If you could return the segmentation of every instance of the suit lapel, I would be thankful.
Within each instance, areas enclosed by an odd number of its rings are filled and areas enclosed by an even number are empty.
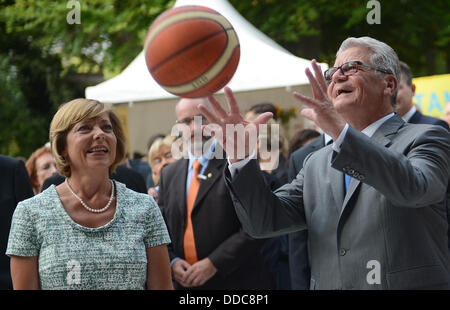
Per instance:
[[[361,183],[360,181],[354,178],[352,178],[346,193],[345,196],[344,201],[342,205],[342,207],[340,211],[340,216],[342,216],[342,214],[347,206],[350,200],[355,193]],[[342,173],[341,184],[344,185],[344,176]]]
[[[332,195],[334,199],[334,204],[338,215],[341,210],[342,203],[344,200],[344,183],[342,182],[343,178],[343,173],[331,167],[331,164],[329,167],[330,172],[329,173],[331,187]],[[331,146],[327,146],[325,143],[325,137],[323,134],[317,141],[315,147],[320,148],[325,147],[329,147],[330,151],[328,159],[328,162],[331,163],[335,154],[337,154],[333,150]]]
[[[200,185],[199,189],[194,206],[193,213],[196,212],[198,204],[199,204],[208,192],[213,185],[219,178],[223,176],[223,167],[226,161],[212,158],[209,162],[207,167],[203,175],[207,178],[204,180],[200,180]]]
[[[186,181],[187,177],[189,160],[187,159],[181,159],[176,162],[172,164],[179,166],[173,170],[178,172],[176,176],[174,176],[173,187],[169,190],[173,191],[174,198],[175,196],[180,203],[176,204],[180,209],[181,213],[185,218],[186,214],[186,202],[187,204],[186,197]]]
[[[388,137],[393,134],[397,133],[400,128],[405,124],[404,120],[397,114],[393,114],[395,115],[389,119],[384,123],[378,129],[374,134],[371,139],[386,147],[390,145],[391,141]]]
[[[335,199],[334,204],[336,208],[337,214],[340,214],[342,207],[341,209],[344,199],[344,190],[343,173],[338,170],[331,167],[331,166],[329,167],[330,171],[330,181],[332,192],[334,199]],[[328,161],[329,162],[331,163],[334,152],[330,147],[331,152],[330,153],[330,157]]]
[[[403,126],[405,123],[401,117],[397,114],[393,114],[395,115],[389,119],[380,126],[375,132],[370,139],[384,146],[385,147],[389,147],[392,141],[387,137],[398,132],[399,128]],[[361,183],[361,182],[353,177],[350,183],[341,208],[340,213],[340,217],[341,217],[348,204],[351,199],[355,194]],[[341,176],[341,182],[336,184],[341,184],[343,190],[344,188],[344,178],[343,173],[339,172]]]

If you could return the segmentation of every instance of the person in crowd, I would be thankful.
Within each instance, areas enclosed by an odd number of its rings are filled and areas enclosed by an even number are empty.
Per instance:
[[[175,289],[269,289],[274,287],[260,251],[265,240],[255,240],[244,232],[232,204],[231,197],[224,183],[222,172],[227,162],[221,147],[214,140],[202,135],[201,126],[205,124],[197,105],[205,100],[203,98],[193,99],[181,98],[176,106],[177,129],[182,133],[181,141],[188,145],[188,158],[182,158],[163,168],[159,181],[159,196],[158,200],[168,227],[172,242],[169,247]]]
[[[280,180],[275,172],[279,165],[281,151],[279,147],[279,134],[277,131],[273,132],[276,127],[272,126],[277,124],[271,120],[269,120],[267,125],[258,137],[257,154],[258,162],[260,166],[260,169],[272,175],[276,178]]]
[[[111,180],[110,174],[125,157],[125,136],[119,119],[115,113],[101,102],[87,99],[76,99],[62,105],[54,116],[50,126],[50,141],[58,172],[66,178],[63,184],[51,186],[39,194],[18,204],[13,216],[10,234],[6,253],[11,257],[11,272],[14,289],[172,289],[167,246],[170,240],[161,212],[152,198],[146,194],[140,194],[126,188],[124,184]]]
[[[438,118],[435,118],[430,116],[424,115],[418,110],[413,102],[413,98],[415,93],[415,84],[412,82],[413,76],[412,72],[408,65],[404,62],[400,61],[400,78],[397,96],[396,99],[396,111],[404,120],[406,122],[417,124],[429,124],[438,125],[443,127],[449,131],[449,125],[444,121]]]
[[[312,139],[313,140],[308,139],[305,144],[301,145],[298,149],[293,149],[293,151],[289,157],[289,164],[288,175],[289,183],[292,182],[303,167],[303,162],[307,155],[323,147],[328,144],[332,143],[331,137],[326,134],[321,134],[314,130],[309,134],[305,136],[316,137]]]
[[[141,174],[145,182],[147,188],[147,179],[151,177],[152,173],[151,167],[149,165],[146,159],[143,159],[144,156],[140,153],[139,152],[135,152],[133,153],[133,157],[132,159],[127,156],[125,160],[125,166]]]
[[[444,114],[443,119],[450,127],[450,102],[449,100],[446,104],[444,111]]]
[[[286,144],[285,139],[282,135],[278,134],[279,140],[279,150],[278,163],[276,167],[268,173],[275,175],[274,176],[283,184],[287,183],[288,179],[287,174],[287,161],[285,155],[283,152]],[[254,105],[246,112],[245,119],[250,122],[263,113],[272,112],[273,118],[276,124],[277,118],[276,109],[274,105],[271,103],[266,102],[262,102]],[[262,162],[260,160],[260,165]],[[267,127],[270,128],[270,126]]]
[[[235,154],[236,148],[246,141],[245,158],[229,155],[225,177],[236,211],[244,228],[251,236],[263,238],[308,229],[308,241],[311,260],[310,289],[450,289],[450,252],[448,248],[448,226],[446,212],[446,194],[450,170],[450,145],[449,132],[440,126],[407,123],[394,112],[395,98],[399,77],[398,57],[393,49],[385,43],[369,37],[344,39],[337,53],[335,64],[323,73],[316,61],[312,61],[313,72],[308,68],[304,71],[310,82],[313,98],[294,93],[294,97],[306,106],[300,114],[312,121],[333,139],[333,143],[313,153],[306,158],[302,169],[293,182],[271,192],[260,173],[258,164],[254,161],[255,145],[248,144],[250,134],[236,136],[227,130],[238,124],[244,126],[247,131],[257,133],[258,125],[266,123],[271,117],[271,113],[264,113],[251,123],[245,121],[240,114],[238,104],[231,90],[224,88],[229,110],[225,110],[213,96],[208,97],[212,107],[212,112],[202,103],[198,108],[209,121],[222,129],[222,144],[228,154]],[[226,139],[233,136],[233,141]]]
[[[271,112],[273,116],[273,118],[276,122],[278,120],[277,111],[275,107],[272,103],[268,102],[263,102],[252,105],[245,114],[245,119],[248,120],[253,120],[258,116],[263,113],[267,112]]]
[[[163,139],[167,136],[166,135],[161,133],[157,133],[152,135],[148,138],[147,145],[147,153],[148,153],[153,143],[154,142],[158,139],[161,138]]]
[[[147,155],[149,151],[151,146],[156,139],[160,138],[164,138],[166,135],[161,133],[157,133],[152,135],[148,138],[147,145]],[[147,176],[146,182],[147,190],[148,190],[153,187],[155,187],[155,185],[153,181],[153,172]],[[147,157],[147,162],[148,160],[148,155]]]
[[[172,155],[171,149],[173,142],[178,138],[173,136],[169,135],[162,138],[158,138],[154,141],[149,150],[148,155],[148,162],[152,170],[152,174],[153,182],[155,186],[148,189],[148,194],[152,195],[157,202],[158,197],[159,187],[158,188],[159,183],[160,175],[163,168],[176,160]]]
[[[297,131],[292,137],[289,141],[288,156],[289,163],[293,153],[297,150],[308,144],[314,140],[321,135],[317,130],[311,129],[305,128],[307,129],[302,129]],[[288,173],[288,179],[290,183],[289,176],[289,171]]]
[[[0,290],[9,290],[13,288],[11,279],[10,268],[10,261],[9,257],[5,255],[11,223],[11,219],[17,204],[21,201],[33,196],[33,191],[24,162],[19,159],[3,155],[0,155],[0,241]]]
[[[32,153],[32,154],[26,162],[26,166],[29,177],[35,194],[40,193],[43,184],[46,179],[51,176],[57,171],[54,159],[49,145],[45,145]]]

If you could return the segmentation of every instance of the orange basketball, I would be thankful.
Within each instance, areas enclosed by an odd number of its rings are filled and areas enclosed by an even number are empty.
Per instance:
[[[145,57],[147,66],[151,74],[158,84],[171,93],[178,96],[191,98],[204,97],[216,92],[225,86],[230,81],[238,66],[240,55],[240,49],[238,37],[231,24],[220,14],[214,10],[201,6],[190,5],[170,9],[161,14],[152,24],[147,33],[145,43]]]

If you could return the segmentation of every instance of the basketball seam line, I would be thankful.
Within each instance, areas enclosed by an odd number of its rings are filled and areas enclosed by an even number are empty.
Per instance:
[[[226,28],[228,29],[223,28],[222,30],[218,31],[207,36],[188,45],[187,46],[168,57],[164,60],[157,64],[152,68],[149,70],[152,72],[156,71],[160,67],[180,54],[191,48],[196,45],[202,42],[210,39],[220,34],[221,33],[225,33],[229,30],[234,28]]]
[[[200,90],[203,89],[212,83],[214,80],[221,72],[218,72],[217,74],[213,76],[210,80],[200,87],[191,91],[185,92],[182,94],[189,94]],[[230,30],[234,30],[232,27],[230,28],[224,29],[227,34],[225,47],[222,51],[220,55],[217,59],[219,59],[223,56],[227,49],[229,42],[229,37],[227,32]],[[184,85],[191,83],[199,78],[197,76],[185,82]],[[210,70],[212,68],[208,68],[207,70],[199,75],[200,76],[204,74]],[[233,56],[235,49],[236,51],[236,47],[239,47],[239,43],[233,50],[231,54]],[[228,63],[230,59],[228,59],[227,63]],[[168,85],[163,85],[166,86]]]
[[[195,92],[203,89],[208,86],[213,82],[214,82],[215,78],[221,74],[223,72],[219,72],[206,83],[197,89],[183,93],[182,94],[182,95],[186,95],[191,94]],[[240,44],[239,44],[235,46],[231,54],[232,55],[233,55],[236,49],[240,47]],[[185,83],[185,84],[190,83],[196,79],[194,79]],[[228,60],[227,65],[229,62]],[[177,95],[181,95],[181,92],[180,94]]]
[[[200,20],[204,19],[212,21],[219,24],[222,28],[224,28],[221,22],[209,16],[204,16],[202,17],[197,17],[177,20],[172,24],[167,24],[165,27],[161,28],[158,23],[157,27],[156,25],[157,30],[159,26],[159,31],[154,30],[147,33],[145,41],[145,48],[147,48],[150,43],[151,42],[162,32],[168,27],[174,24],[185,22],[185,21]],[[178,15],[182,15],[190,12],[178,12],[178,13],[168,17],[168,19],[173,19]],[[207,15],[216,15],[222,17],[229,25],[229,22],[222,16],[216,12],[217,13],[211,13]],[[155,32],[155,33],[152,40],[148,41],[148,36],[153,32]],[[161,21],[162,24],[165,21]],[[232,27],[231,25],[230,23],[230,27]]]
[[[159,83],[162,87],[166,89],[167,91],[176,95],[184,94],[190,94],[194,92],[204,88],[211,84],[216,77],[221,73],[219,72],[214,75],[214,76],[210,77],[209,81],[200,87],[196,89],[191,90],[182,92],[173,92],[171,89],[175,87],[176,88],[180,86],[175,86],[167,85]],[[227,35],[227,42],[226,47],[222,52],[218,59],[220,59],[226,51],[228,48],[229,42],[229,35]],[[240,47],[239,41],[237,40],[237,44],[232,50],[230,54],[230,56],[234,54],[235,50]],[[187,85],[198,79],[198,77],[196,77],[182,84],[183,85]],[[234,29],[231,27],[232,28],[227,28],[227,32],[229,31],[233,31],[234,33]],[[204,74],[205,74],[210,71],[210,67],[208,70],[203,73]],[[227,64],[229,61],[228,59]],[[237,35],[236,38],[237,39]]]

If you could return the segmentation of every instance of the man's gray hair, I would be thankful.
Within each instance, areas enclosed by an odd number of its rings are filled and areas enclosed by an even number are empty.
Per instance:
[[[390,70],[397,79],[399,84],[400,80],[400,72],[399,59],[396,53],[390,46],[385,43],[370,37],[365,36],[357,38],[353,37],[350,37],[343,41],[336,55],[337,56],[342,52],[349,48],[356,47],[363,47],[368,49],[373,52],[370,57],[371,64],[377,67],[385,69]],[[392,103],[395,108],[395,106],[397,91],[396,89],[392,97]]]

